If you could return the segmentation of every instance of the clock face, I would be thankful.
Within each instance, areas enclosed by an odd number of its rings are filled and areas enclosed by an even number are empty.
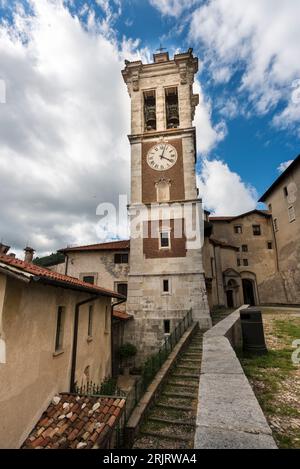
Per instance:
[[[164,171],[169,169],[174,166],[177,160],[178,155],[176,149],[171,145],[167,143],[159,143],[150,148],[147,155],[147,162],[149,166],[153,169],[157,171]]]

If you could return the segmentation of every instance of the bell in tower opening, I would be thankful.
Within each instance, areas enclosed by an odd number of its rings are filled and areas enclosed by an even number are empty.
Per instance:
[[[167,127],[168,129],[172,128],[176,128],[179,127],[179,119],[178,98],[178,94],[177,87],[173,87],[165,90],[165,94],[166,112]]]
[[[145,91],[144,94],[144,112],[145,126],[145,130],[149,131],[152,130],[156,130],[156,100],[155,91],[153,90],[151,91]]]

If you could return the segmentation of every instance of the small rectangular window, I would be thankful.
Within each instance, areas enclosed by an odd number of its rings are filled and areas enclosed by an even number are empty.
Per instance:
[[[65,315],[65,309],[63,306],[59,306],[57,310],[56,334],[55,341],[55,352],[61,351],[63,348],[63,334]]]
[[[290,223],[294,221],[295,221],[296,217],[295,213],[295,209],[293,205],[289,207],[288,210],[289,221]]]
[[[211,274],[213,278],[214,276],[214,259],[215,258],[211,257]]]
[[[248,245],[242,245],[242,252],[248,252]]]
[[[127,264],[128,262],[128,253],[116,253],[114,256],[114,263],[117,264]]]
[[[243,259],[243,266],[248,266],[249,264],[249,263],[248,259]]]
[[[155,90],[150,90],[152,91],[145,91],[144,94],[144,112],[145,130],[149,131],[154,130],[156,130],[156,95]]]
[[[234,232],[237,234],[242,234],[243,230],[242,229],[242,225],[235,225],[234,228]]]
[[[170,334],[170,320],[164,320],[164,334]]]
[[[271,250],[273,249],[273,243],[272,242],[268,242],[267,245],[268,249]]]
[[[83,278],[82,278],[85,283],[93,284],[95,283],[95,279],[94,276],[93,276],[87,275],[89,276],[83,276]]]
[[[169,248],[170,246],[170,232],[168,231],[164,231],[160,232],[160,247],[163,248]]]
[[[122,295],[126,297],[127,297],[128,289],[128,284],[126,283],[118,283],[117,286],[117,292]]]
[[[259,225],[253,225],[253,235],[256,236],[260,236],[261,234],[261,226]]]
[[[163,282],[163,291],[164,293],[168,293],[169,291],[169,281],[168,279],[164,279]]]
[[[283,188],[283,190],[285,197],[288,197],[288,190],[286,186]]]
[[[105,331],[106,333],[109,332],[109,323],[110,309],[107,305],[106,307],[105,312]]]
[[[278,219],[276,218],[275,217],[273,221],[275,233],[276,232],[279,230]]]
[[[93,333],[93,312],[94,308],[93,305],[91,305],[89,306],[88,315],[88,337],[92,337]]]

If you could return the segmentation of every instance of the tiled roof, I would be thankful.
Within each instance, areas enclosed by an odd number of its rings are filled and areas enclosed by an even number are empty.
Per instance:
[[[126,250],[130,249],[130,241],[128,240],[123,240],[119,241],[115,241],[104,243],[96,244],[81,246],[73,247],[69,247],[59,250],[59,252],[64,252],[62,253],[77,251],[93,251],[114,250]]]
[[[84,282],[76,278],[64,275],[30,263],[27,263],[21,260],[5,255],[0,254],[0,267],[1,265],[12,267],[21,273],[31,274],[33,280],[51,284],[55,283],[60,286],[73,289],[95,293],[104,294],[102,295],[123,299],[126,297],[117,293],[89,283]]]
[[[266,217],[270,217],[271,215],[271,213],[267,210],[261,210],[256,209],[249,211],[236,216],[211,216],[210,215],[209,220],[213,222],[224,221],[230,222],[231,221],[251,215],[257,213],[255,214],[261,215]]]
[[[209,239],[209,241],[213,244],[217,246],[221,246],[221,247],[233,249],[238,251],[239,249],[239,247],[237,246],[224,241],[219,240],[216,238],[212,236]]]
[[[29,449],[80,449],[103,448],[113,429],[116,425],[122,414],[125,404],[125,399],[113,397],[112,398],[106,397],[78,396],[65,393],[54,397],[51,403],[23,444],[22,448]]]
[[[265,201],[278,185],[280,183],[286,179],[290,174],[290,173],[296,169],[296,168],[300,163],[300,155],[298,155],[293,161],[286,169],[273,183],[261,197],[258,202],[265,202]]]
[[[118,310],[113,310],[113,317],[117,319],[126,320],[132,319],[133,317],[133,316],[128,314],[124,311]]]

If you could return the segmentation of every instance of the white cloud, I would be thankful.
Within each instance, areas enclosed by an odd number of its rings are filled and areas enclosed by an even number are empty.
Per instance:
[[[167,15],[171,16],[178,17],[182,14],[184,10],[186,10],[190,8],[196,4],[199,3],[199,0],[150,0],[151,5],[158,9],[163,15]]]
[[[202,197],[205,208],[216,215],[230,216],[237,215],[255,209],[257,202],[257,192],[252,186],[245,184],[237,173],[231,171],[227,164],[219,160],[212,160],[204,159],[203,161],[201,174],[198,177],[198,184],[200,196]]]
[[[282,162],[277,169],[279,173],[283,173],[293,162],[295,160],[290,160],[288,161]]]
[[[15,14],[14,25],[0,24],[1,79],[6,81],[7,103],[0,106],[0,196],[1,204],[0,239],[18,249],[22,249],[27,242],[40,252],[51,251],[68,244],[97,242],[96,225],[99,220],[96,214],[97,205],[102,201],[117,202],[118,193],[127,193],[129,189],[129,144],[126,136],[129,132],[130,118],[130,102],[121,75],[125,56],[130,59],[136,56],[137,42],[124,40],[119,46],[106,18],[101,22],[96,20],[90,7],[89,18],[84,28],[77,16],[72,16],[61,1],[31,0],[34,15],[28,17],[20,10]]]
[[[225,122],[223,120],[214,126],[212,122],[212,109],[211,102],[205,96],[202,87],[197,79],[194,84],[194,92],[199,94],[199,104],[196,109],[194,124],[196,126],[197,138],[197,149],[200,153],[205,155],[209,153],[217,144],[225,138],[227,134],[227,130]]]
[[[248,91],[250,101],[254,103],[257,112],[263,114],[267,112],[283,100],[287,103],[287,107],[280,118],[273,122],[279,125],[286,118],[290,118],[290,123],[300,121],[299,111],[292,106],[294,93],[292,86],[293,81],[300,78],[300,66],[299,55],[300,33],[299,23],[300,11],[300,2],[296,0],[252,0],[247,2],[239,0],[210,0],[193,12],[190,30],[190,39],[197,43],[201,41],[204,46],[207,64],[219,83],[223,76],[224,83],[228,81],[230,69],[232,74],[237,70],[242,70],[241,91]]]

